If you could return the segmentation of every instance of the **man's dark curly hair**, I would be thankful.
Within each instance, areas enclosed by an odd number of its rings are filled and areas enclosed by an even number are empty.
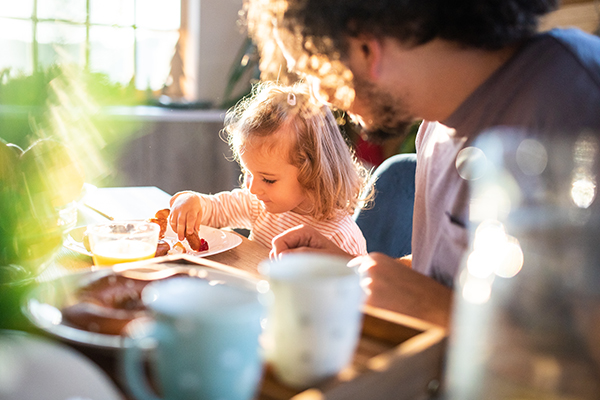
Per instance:
[[[316,77],[320,79],[322,91],[327,92],[324,96],[343,110],[352,90],[352,76],[343,63],[346,50],[346,38],[365,34],[379,38],[392,37],[409,46],[418,46],[437,38],[454,42],[465,47],[493,50],[517,43],[533,35],[537,31],[539,17],[557,8],[559,0],[244,0],[248,32],[258,45],[261,55],[261,69],[263,79],[293,79],[285,76],[286,66],[301,77]]]
[[[418,45],[426,43],[435,38],[445,39],[470,47],[485,49],[496,49],[512,44],[530,36],[536,31],[539,17],[555,9],[558,5],[559,0],[289,0],[283,23],[289,29],[304,36],[316,38],[329,37],[338,50],[344,50],[343,37],[369,34],[379,37],[389,36],[407,44]]]

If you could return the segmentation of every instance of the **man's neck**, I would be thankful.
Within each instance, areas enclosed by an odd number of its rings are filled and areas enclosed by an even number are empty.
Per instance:
[[[440,40],[434,40],[423,45],[408,49],[404,49],[399,53],[402,58],[397,60],[398,64],[404,66],[397,70],[398,75],[395,79],[401,80],[411,95],[412,112],[420,118],[433,121],[442,121],[446,119],[484,82],[505,63],[512,57],[518,46],[509,47],[494,51],[466,48],[462,48],[451,42]]]

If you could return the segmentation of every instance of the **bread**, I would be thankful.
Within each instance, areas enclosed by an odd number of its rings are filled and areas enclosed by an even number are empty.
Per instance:
[[[189,245],[192,250],[200,252],[202,251],[206,251],[209,249],[208,244],[203,238],[200,238],[197,232],[192,233],[194,234],[187,234],[186,232],[186,241],[187,239]]]
[[[159,257],[167,255],[171,249],[171,248],[170,244],[162,239],[161,238],[158,242],[157,247],[156,254],[155,252],[155,257]]]
[[[154,217],[147,220],[148,222],[152,222],[157,224],[160,226],[159,239],[163,239],[165,235],[167,229],[168,219],[170,213],[170,209],[161,209],[156,213]]]
[[[112,335],[119,335],[127,324],[136,318],[146,316],[146,309],[141,299],[141,294],[144,287],[152,281],[137,280],[116,274],[103,277],[79,289],[74,295],[76,303],[62,309],[63,323],[86,331]],[[172,276],[190,276],[185,274],[176,274]]]

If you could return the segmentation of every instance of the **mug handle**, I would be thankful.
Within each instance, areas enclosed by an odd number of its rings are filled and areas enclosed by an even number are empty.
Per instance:
[[[143,341],[152,340],[156,339],[149,334],[140,332],[148,332],[148,328],[153,325],[153,321],[140,322],[145,327],[142,329],[136,329],[136,337],[130,337],[124,341],[123,364],[125,379],[125,384],[134,397],[141,400],[162,400],[154,392],[151,388],[145,375],[143,365],[143,358],[142,353],[144,348],[152,347],[147,345],[143,346]]]

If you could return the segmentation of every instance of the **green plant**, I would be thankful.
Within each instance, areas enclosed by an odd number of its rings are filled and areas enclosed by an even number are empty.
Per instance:
[[[89,71],[77,66],[56,64],[34,72],[29,75],[21,74],[11,77],[9,69],[0,70],[0,134],[5,140],[26,148],[32,141],[32,136],[36,127],[43,123],[46,113],[51,105],[61,101],[52,97],[56,95],[55,83],[69,79],[71,83],[76,82],[72,87],[85,94],[87,101],[93,103],[98,107],[118,105],[146,105],[152,102],[147,92],[136,89],[133,82],[123,85],[119,83],[112,82],[106,74]]]
[[[246,38],[239,50],[230,70],[229,76],[220,108],[227,109],[233,106],[240,100],[249,94],[252,88],[252,84],[260,80],[259,57],[257,48],[250,38]]]

